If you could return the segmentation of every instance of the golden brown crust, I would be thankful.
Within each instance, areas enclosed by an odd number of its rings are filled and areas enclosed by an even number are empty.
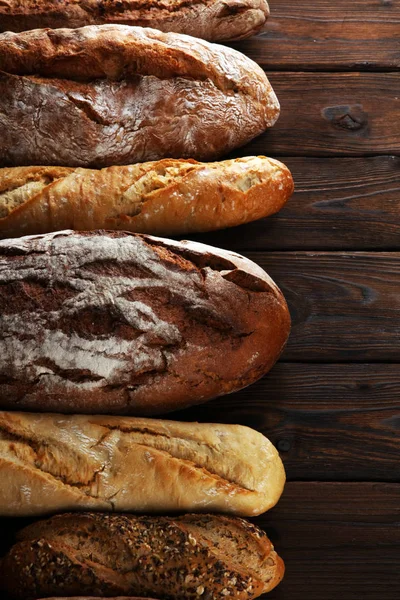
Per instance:
[[[21,167],[0,169],[0,237],[14,237],[67,229],[85,230],[96,229],[114,229],[159,235],[177,235],[214,230],[238,225],[271,215],[281,209],[293,191],[293,181],[289,170],[280,162],[262,157],[246,157],[217,163],[199,163],[188,161],[167,159],[160,161],[129,166],[111,167],[103,170],[71,169],[56,167]]]
[[[37,30],[17,34],[9,32],[0,35],[0,155],[3,166],[34,165],[52,165],[98,167],[156,160],[166,157],[211,160],[247,142],[274,124],[279,115],[279,103],[263,70],[255,63],[240,53],[229,48],[178,34],[167,34],[151,29],[113,25],[103,25],[77,29]]]
[[[134,594],[168,597],[172,600],[198,600],[198,596],[213,600],[223,597],[249,600],[271,590],[283,578],[284,566],[264,532],[242,519],[206,515],[202,516],[186,515],[177,518],[161,517],[136,517],[124,515],[103,515],[84,513],[76,515],[60,515],[28,527],[19,534],[19,541],[4,559],[0,579],[7,590],[12,590],[16,599],[30,600],[40,595],[56,595],[62,592],[69,596],[88,591],[103,596]]]
[[[0,467],[1,481],[6,482],[0,488],[0,516],[33,516],[72,510],[89,510],[165,513],[179,511],[202,512],[221,512],[244,516],[255,516],[271,508],[279,500],[285,481],[285,472],[278,453],[272,444],[261,434],[249,428],[237,425],[203,424],[122,417],[0,412]]]
[[[117,2],[113,0],[60,0],[56,3],[52,0],[4,0],[0,5],[0,31],[20,31],[47,27],[52,28],[75,28],[87,25],[118,24],[134,26],[151,27],[166,32],[177,32],[212,41],[241,39],[257,33],[264,24],[269,14],[267,0],[125,0]]]

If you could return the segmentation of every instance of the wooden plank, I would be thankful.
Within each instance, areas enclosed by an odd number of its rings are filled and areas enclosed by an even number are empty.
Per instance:
[[[400,485],[357,483],[342,484],[334,483],[297,483],[289,483],[281,500],[277,507],[257,520],[268,532],[286,563],[286,575],[282,584],[264,599],[273,600],[338,600],[376,600],[380,599],[397,600],[399,596],[400,582]]]
[[[363,156],[400,154],[400,75],[395,73],[283,73],[272,72],[268,75],[281,103],[282,113],[276,125],[244,147],[237,151],[233,155],[263,154],[274,156]]]
[[[399,588],[400,532],[400,484],[357,483],[353,484],[297,482],[288,484],[278,506],[255,521],[266,530],[286,563],[286,575],[283,583],[265,599],[276,600],[338,600],[382,599],[397,600]],[[15,530],[25,524],[27,520],[0,520],[1,532]],[[2,552],[6,550],[5,537],[1,536]]]
[[[237,393],[173,414],[170,418],[192,421],[238,423],[254,428],[268,437],[279,449],[284,462],[288,480],[369,481],[400,481],[400,374],[398,365],[376,364],[340,364],[320,365],[279,362],[268,375],[255,384]]]
[[[239,227],[195,237],[200,241],[223,248],[241,250],[245,249],[304,250],[323,250],[340,249],[344,250],[381,249],[400,250],[400,158],[391,155],[366,158],[286,158],[285,162],[291,170],[296,184],[295,193],[282,211],[277,215]]]
[[[334,70],[351,69],[355,70],[392,69],[400,69],[400,47],[399,43],[400,11],[400,4],[391,0],[335,0],[317,0],[307,3],[303,3],[296,0],[274,0],[270,2],[271,14],[264,31],[258,36],[234,45],[238,49],[247,54],[269,69]]]
[[[288,302],[292,318],[292,332],[282,359],[298,362],[310,361],[319,362],[400,362],[400,253],[364,253],[314,252],[280,253],[246,252],[247,256],[262,266],[280,286]]]

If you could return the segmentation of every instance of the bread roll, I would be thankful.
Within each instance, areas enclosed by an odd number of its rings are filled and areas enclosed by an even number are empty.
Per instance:
[[[173,511],[220,512],[243,516],[259,515],[276,504],[283,490],[285,474],[278,452],[263,435],[249,428],[237,425],[201,424],[110,416],[57,415],[30,413],[0,412],[0,516],[34,516],[73,510],[88,510],[166,513]]]
[[[169,158],[215,159],[250,140],[275,123],[279,113],[279,103],[263,70],[255,63],[237,51],[180,34],[165,34],[152,29],[119,25],[85,26],[79,29],[35,30],[16,34],[11,32],[0,34],[0,161],[1,166],[44,165],[102,167]]]
[[[11,0],[11,2],[0,3],[0,31],[20,31],[45,27],[56,28],[118,23],[124,25],[152,27],[165,32],[178,32],[213,41],[240,39],[251,36],[259,31],[268,18],[269,10],[266,0],[159,0],[153,3],[146,0],[126,0],[118,2],[111,0],[43,0]]]
[[[106,413],[152,415],[204,402],[208,399],[240,389],[254,382],[268,371],[279,357],[289,334],[290,318],[282,293],[264,271],[254,263],[234,253],[191,242],[181,242],[122,232],[78,232],[67,231],[39,236],[0,240],[0,408],[7,409],[77,413]]]
[[[73,169],[62,167],[20,167],[0,169],[0,237],[11,237],[69,229],[85,230],[106,228],[162,235],[173,235],[212,230],[238,225],[273,214],[283,206],[293,191],[293,182],[290,172],[282,163],[263,157],[248,157],[239,159],[207,164],[171,159],[129,166],[112,167],[101,170]]]
[[[222,598],[234,598],[238,600],[250,600],[274,588],[282,579],[284,566],[265,533],[253,525],[241,519],[207,515],[186,515],[176,518],[95,514],[85,513],[60,515],[27,527],[19,534],[19,541],[4,559],[0,571],[0,580],[3,586],[17,600],[31,600],[40,596],[63,594],[69,596],[85,593],[106,597],[120,595],[158,596],[175,600],[218,600]]]

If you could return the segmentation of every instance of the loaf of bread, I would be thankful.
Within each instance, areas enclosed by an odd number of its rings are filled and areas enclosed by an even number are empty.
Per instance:
[[[103,600],[98,597],[88,596],[76,596],[67,598],[58,596],[59,597],[55,597],[43,599],[40,600]],[[130,596],[131,597],[123,596],[117,596],[119,597],[109,598],[109,600],[154,600],[154,599],[138,597],[134,597]]]
[[[83,230],[100,229],[114,229],[161,235],[172,235],[214,230],[238,225],[264,217],[279,211],[293,192],[293,181],[289,170],[280,162],[263,157],[247,157],[215,163],[197,163],[191,160],[164,159],[160,161],[126,166],[110,167],[102,170],[74,169],[63,167],[13,167],[0,169],[0,236],[4,238],[69,229]]]
[[[256,516],[276,505],[282,493],[285,481],[285,472],[278,453],[272,444],[262,434],[244,426],[215,424],[204,424],[110,416],[61,415],[32,413],[0,412],[0,516],[33,516],[73,510],[87,510],[165,513],[173,511],[208,512],[220,512],[243,516]]]
[[[266,0],[159,0],[153,3],[146,0],[126,0],[122,1],[108,0],[37,0],[8,0],[0,3],[0,31],[21,31],[42,28],[74,28],[88,25],[117,24],[150,27],[166,32],[174,32],[186,34],[212,41],[242,39],[257,33],[265,23],[269,15],[269,8]]]
[[[234,253],[191,242],[181,242],[122,232],[64,232],[0,240],[0,408],[51,412],[153,415],[206,401],[211,398],[237,390],[254,382],[269,370],[280,355],[289,334],[290,320],[287,306],[281,292],[265,272],[254,263]]]
[[[274,588],[282,579],[284,566],[264,532],[242,519],[208,515],[186,515],[176,518],[82,513],[61,515],[29,526],[20,532],[19,541],[4,558],[0,570],[1,585],[17,600],[30,600],[42,596],[60,595],[71,596],[87,593],[105,597],[121,595],[158,596],[172,600],[218,600],[222,598],[234,598],[238,600],[250,600]]]
[[[237,51],[179,34],[167,34],[151,29],[118,25],[101,25],[77,29],[41,30],[0,34],[0,162],[1,166],[44,165],[102,167],[169,158],[215,159],[234,148],[248,142],[275,122],[279,114],[279,104],[264,71],[255,63]]]

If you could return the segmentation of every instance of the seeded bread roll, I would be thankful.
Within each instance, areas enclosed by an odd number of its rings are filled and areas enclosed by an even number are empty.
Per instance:
[[[180,34],[167,34],[151,29],[118,25],[96,25],[75,29],[41,29],[19,33],[0,33],[0,162],[1,166],[52,165],[98,168],[168,158],[192,158],[200,160],[212,160],[249,141],[274,124],[279,115],[279,103],[263,70],[255,63],[237,51]]]
[[[0,240],[0,408],[51,412],[153,415],[199,403],[250,385],[268,371],[279,357],[289,334],[290,316],[283,295],[266,273],[254,263],[237,254],[191,242],[181,242],[122,232],[79,232],[65,231],[46,235]]]
[[[264,532],[242,519],[206,515],[202,516],[186,515],[177,518],[157,517],[138,517],[122,515],[83,514],[61,515],[33,524],[20,532],[19,540],[2,562],[0,573],[1,585],[17,600],[30,600],[39,596],[64,594],[70,597],[84,592],[106,597],[131,594],[147,596],[159,596],[173,600],[219,600],[223,598],[234,598],[238,600],[250,600],[274,588],[282,578],[285,567]]]
[[[280,162],[263,157],[246,157],[217,163],[198,163],[192,160],[165,160],[129,166],[111,167],[103,170],[71,169],[60,167],[20,167],[0,169],[0,237],[11,237],[69,229],[86,230],[106,228],[162,235],[179,235],[234,226],[267,216],[276,212],[283,206],[293,191],[293,181],[289,170]]]
[[[242,39],[257,33],[265,23],[269,15],[269,8],[266,0],[158,0],[154,3],[147,0],[126,0],[116,2],[112,0],[37,0],[8,0],[0,3],[0,31],[20,31],[47,27],[52,28],[68,27],[73,28],[89,25],[112,24],[151,27],[166,32],[174,32],[186,34],[212,41]]]
[[[220,512],[243,516],[255,516],[271,508],[277,503],[284,487],[285,473],[278,453],[272,444],[261,434],[249,428],[237,425],[204,424],[106,416],[58,415],[30,413],[0,412],[0,478],[3,483],[0,489],[0,516],[34,516],[73,510],[90,510],[151,513],[184,512]]]

